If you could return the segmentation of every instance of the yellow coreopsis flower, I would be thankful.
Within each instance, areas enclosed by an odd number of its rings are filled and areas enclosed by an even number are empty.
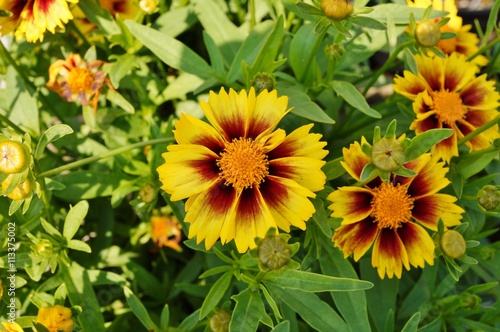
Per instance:
[[[7,332],[24,332],[24,331],[20,325],[14,322],[15,323],[7,322],[2,322],[3,327],[5,328]]]
[[[456,198],[450,195],[437,193],[451,182],[444,176],[448,170],[443,164],[429,154],[425,154],[416,159],[402,165],[418,174],[413,177],[407,177],[392,175],[389,182],[383,182],[379,176],[362,187],[347,186],[338,188],[327,197],[333,203],[328,207],[333,211],[331,216],[343,219],[340,227],[336,229],[332,239],[335,244],[347,257],[353,253],[356,262],[372,248],[372,266],[376,267],[380,278],[395,276],[401,278],[403,266],[409,271],[410,266],[423,267],[427,264],[433,265],[435,244],[425,228],[436,232],[440,218],[447,227],[459,224],[464,210],[455,204]],[[362,150],[361,145],[369,144],[363,137],[361,143],[356,142],[343,150],[344,160],[341,164],[355,180],[360,181],[361,171],[371,160]]]
[[[44,307],[39,309],[37,317],[37,321],[42,324],[51,332],[57,332],[61,330],[64,332],[71,332],[73,328],[74,324],[72,317],[71,309],[65,307],[60,305],[54,305],[56,306]]]
[[[495,81],[487,81],[486,74],[476,77],[475,73],[477,68],[473,63],[467,61],[465,55],[454,53],[444,59],[439,57],[415,56],[418,69],[418,73],[404,71],[404,77],[396,75],[394,89],[397,92],[413,101],[413,109],[416,114],[416,118],[409,128],[419,134],[433,128],[450,128],[455,131],[451,137],[442,141],[432,148],[431,152],[449,162],[453,156],[458,156],[458,148],[457,141],[492,120],[499,117],[500,113],[497,109],[500,105],[500,95],[495,89]],[[492,141],[500,137],[497,124],[474,137],[465,143],[471,150],[480,150],[491,146]]]
[[[25,37],[28,42],[35,42],[38,40],[43,41],[45,31],[55,33],[57,28],[64,28],[64,24],[74,18],[69,9],[68,2],[75,3],[79,0],[0,0],[0,8],[8,11],[13,14],[9,17],[0,17],[0,35],[4,35],[14,31],[16,37]]]
[[[305,221],[311,217],[315,209],[308,197],[315,197],[314,192],[322,189],[327,178],[320,168],[326,163],[322,160],[328,153],[324,148],[326,143],[320,141],[321,135],[309,133],[313,124],[300,127],[287,136],[283,129],[275,129],[281,119],[287,112],[288,98],[284,96],[278,97],[276,89],[270,92],[263,90],[258,96],[252,87],[249,92],[243,90],[239,93],[231,89],[228,94],[223,88],[218,94],[211,92],[207,102],[202,102],[201,106],[209,123],[185,114],[176,122],[174,134],[178,144],[168,146],[168,152],[163,155],[165,163],[157,169],[164,189],[175,200],[187,199],[185,221],[190,222],[189,237],[196,237],[198,243],[204,240],[206,249],[211,248],[219,237],[223,244],[234,239],[238,251],[243,252],[256,246],[254,239],[258,237],[263,238],[271,227],[289,232],[292,225],[302,229],[306,227]]]

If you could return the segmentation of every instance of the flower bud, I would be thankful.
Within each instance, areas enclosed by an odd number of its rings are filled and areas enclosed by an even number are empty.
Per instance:
[[[216,332],[227,332],[229,329],[229,324],[231,319],[231,315],[228,311],[221,309],[219,310],[218,310],[211,316],[209,320],[209,324],[211,331]]]
[[[6,196],[10,198],[13,200],[21,200],[27,197],[31,192],[31,185],[30,180],[27,180],[17,185],[17,187]],[[12,175],[11,173],[2,183],[2,188],[3,192],[5,192],[9,186],[12,180]]]
[[[371,159],[373,164],[379,169],[385,172],[392,172],[398,170],[402,166],[405,161],[405,153],[403,145],[395,138],[390,138],[382,137],[381,139],[374,143],[371,152]]]
[[[157,9],[158,4],[157,0],[140,0],[139,2],[139,6],[141,10],[147,14],[151,14],[154,13]]]
[[[0,172],[7,174],[11,174],[18,173],[22,171],[27,168],[28,164],[28,154],[23,146],[23,144],[17,141],[11,140],[5,140],[0,142]]]
[[[458,258],[465,254],[466,250],[466,243],[462,235],[458,231],[452,230],[447,230],[441,235],[440,242],[440,247],[444,254],[452,258]]]
[[[273,74],[263,73],[257,73],[254,77],[252,81],[252,84],[256,91],[258,93],[266,89],[266,90],[270,91],[274,89],[275,89],[276,83],[275,79]]]
[[[487,211],[490,211],[495,209],[499,206],[500,202],[500,192],[495,186],[491,185],[487,185],[478,191],[477,198],[478,204]]]
[[[352,13],[353,7],[349,0],[321,0],[320,7],[321,9],[327,17],[333,19],[340,20],[345,18]]]
[[[155,188],[150,184],[145,184],[139,191],[139,196],[142,201],[146,203],[150,203],[153,202],[154,199],[156,194]]]
[[[440,28],[433,20],[429,20],[424,22],[418,23],[415,32],[415,38],[419,44],[425,47],[432,47],[437,45],[441,38],[441,33]]]
[[[266,267],[272,270],[277,270],[288,264],[291,258],[291,254],[289,245],[284,239],[279,236],[270,235],[266,237],[259,242],[258,247],[258,258],[261,264]]]

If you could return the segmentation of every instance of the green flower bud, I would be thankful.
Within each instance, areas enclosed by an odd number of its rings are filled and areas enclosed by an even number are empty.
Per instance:
[[[441,235],[440,242],[440,247],[444,254],[452,258],[458,258],[465,254],[466,250],[466,243],[462,235],[458,231],[452,230],[447,230]]]
[[[383,137],[373,144],[371,151],[371,155],[372,163],[379,169],[385,172],[392,172],[397,170],[402,167],[405,161],[405,153],[403,145],[395,138],[389,138]]]
[[[219,309],[210,317],[209,322],[209,326],[212,332],[227,332],[229,329],[229,324],[231,319],[231,315],[228,311],[221,309]]]
[[[275,89],[276,85],[276,81],[274,76],[273,74],[263,73],[257,73],[254,77],[252,81],[252,85],[256,90],[257,94],[258,93],[266,89],[266,90],[270,91]]]
[[[258,258],[261,264],[266,267],[272,270],[277,270],[288,264],[291,258],[291,254],[289,245],[284,239],[279,236],[270,235],[272,236],[268,236],[258,243]]]
[[[437,45],[441,38],[441,32],[439,26],[434,21],[431,20],[419,23],[418,23],[415,30],[415,38],[419,44],[425,47],[432,47]]]
[[[5,140],[0,142],[0,172],[7,174],[12,174],[21,172],[28,167],[28,154],[22,143],[17,141],[11,140]]]
[[[333,19],[340,20],[345,18],[351,14],[353,10],[353,6],[349,0],[321,0],[320,7],[321,9],[327,17]]]
[[[156,192],[154,187],[150,184],[145,184],[139,191],[139,196],[142,201],[146,203],[150,203],[154,200]]]
[[[495,186],[491,185],[487,185],[478,191],[477,198],[478,204],[487,211],[490,211],[495,209],[499,206],[500,202],[500,192]]]

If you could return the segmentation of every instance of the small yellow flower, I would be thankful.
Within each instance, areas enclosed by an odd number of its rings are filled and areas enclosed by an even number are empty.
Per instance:
[[[150,14],[154,13],[157,9],[158,5],[158,1],[156,0],[140,0],[139,2],[139,6],[144,13]]]
[[[340,20],[345,18],[351,14],[353,10],[353,6],[349,0],[322,0],[320,6],[322,10],[328,18]]]
[[[7,174],[12,174],[22,172],[28,165],[28,154],[23,146],[20,142],[12,140],[5,140],[0,142],[0,172]]]
[[[56,305],[54,306],[44,307],[40,308],[38,312],[37,321],[42,324],[51,332],[58,332],[61,330],[64,332],[69,332],[73,330],[74,322],[72,318],[72,314],[70,309],[60,305]]]
[[[18,184],[16,188],[6,196],[14,200],[20,200],[24,199],[31,194],[31,184],[30,180],[26,180],[23,182]],[[12,180],[12,175],[11,173],[2,183],[2,189],[5,193]]]
[[[7,332],[24,332],[20,325],[14,322],[15,323],[6,322],[2,322],[3,327],[4,327]]]
[[[173,249],[179,251],[183,251],[179,244],[181,237],[181,228],[176,218],[171,216],[163,215],[153,215],[151,218],[151,237],[157,248],[165,247],[169,247]]]

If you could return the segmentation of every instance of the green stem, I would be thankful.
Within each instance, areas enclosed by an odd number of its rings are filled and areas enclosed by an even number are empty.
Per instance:
[[[318,49],[326,34],[328,29],[326,27],[316,38],[315,42],[307,58],[305,65],[302,70],[299,74],[297,78],[299,82],[303,82],[304,79],[316,55]]]
[[[500,117],[497,117],[490,121],[484,125],[478,128],[477,128],[472,132],[460,139],[457,143],[459,145],[463,144],[468,141],[482,133],[492,127],[499,123]]]
[[[412,44],[413,41],[407,41],[407,42],[400,44],[392,53],[384,64],[374,73],[369,82],[366,86],[363,92],[363,95],[366,96],[366,94],[370,87],[372,87],[379,77],[381,75],[390,67],[399,54],[399,53]]]
[[[19,134],[23,136],[24,136],[25,132],[24,130],[23,130],[11,121],[5,116],[1,114],[0,115],[0,121],[5,123],[5,124],[13,129]]]
[[[48,197],[49,193],[46,187],[45,179],[44,178],[40,178],[36,180],[38,181],[37,182],[40,186],[41,195],[41,199],[43,203],[46,217],[48,222],[52,225],[54,225],[54,222],[52,216],[51,206],[52,206]],[[41,173],[41,171],[37,160],[35,158],[33,164],[35,172],[35,174],[37,174]]]
[[[472,60],[479,55],[484,53],[489,49],[493,47],[498,43],[500,42],[500,37],[497,37],[489,43],[481,47],[480,47],[478,51],[468,58],[468,62]]]
[[[171,137],[166,138],[161,138],[137,143],[122,147],[94,156],[79,160],[44,172],[38,173],[37,178],[41,178],[48,177],[59,174],[64,171],[79,167],[102,159],[111,157],[128,151],[137,148],[145,147],[145,146],[158,144],[169,143],[175,140]]]
[[[251,31],[256,24],[255,6],[255,1],[253,0],[249,0],[248,4],[249,8],[250,16],[250,29]]]

